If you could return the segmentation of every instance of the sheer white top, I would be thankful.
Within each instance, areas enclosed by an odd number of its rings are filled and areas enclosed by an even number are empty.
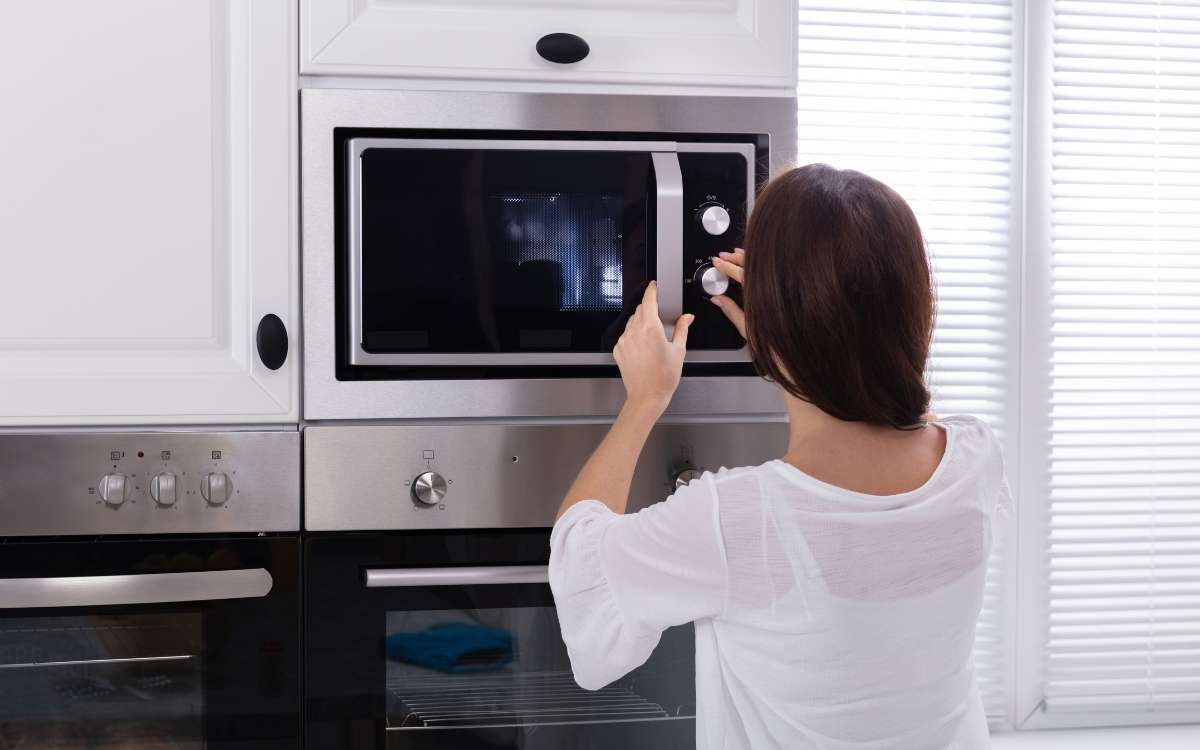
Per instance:
[[[888,496],[865,495],[826,484],[781,461],[706,473],[664,501],[631,515],[616,515],[597,500],[577,503],[556,523],[551,536],[550,581],[576,681],[587,689],[599,689],[647,661],[665,628],[694,621],[696,642],[697,744],[699,748],[824,748],[854,750],[893,748],[987,748],[988,738],[982,704],[974,682],[972,649],[995,513],[1010,504],[998,443],[985,423],[967,416],[939,421],[947,436],[944,457],[926,483],[914,491]]]

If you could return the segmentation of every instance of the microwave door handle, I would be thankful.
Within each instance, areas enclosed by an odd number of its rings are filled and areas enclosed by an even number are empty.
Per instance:
[[[549,582],[548,565],[520,565],[516,566],[483,566],[436,568],[370,569],[365,571],[365,587],[370,588],[499,585],[522,584],[544,584]]]
[[[0,579],[0,609],[89,607],[172,603],[266,597],[273,587],[273,577],[263,568],[247,569],[168,573]]]
[[[683,215],[683,181],[677,152],[653,152],[651,155],[656,187],[656,272],[658,286],[659,315],[669,338],[673,338],[673,328],[682,311]]]

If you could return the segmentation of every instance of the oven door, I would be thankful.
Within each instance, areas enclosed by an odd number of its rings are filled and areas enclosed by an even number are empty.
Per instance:
[[[306,741],[310,747],[414,749],[421,748],[695,748],[694,631],[688,626],[667,630],[649,662],[620,680],[594,693],[575,685],[546,578],[548,532],[539,530],[522,532],[321,535],[306,541]]]
[[[7,542],[0,549],[0,747],[17,748],[191,750],[299,748],[298,540],[290,537],[245,539],[96,540]]]
[[[656,269],[681,267],[682,177],[674,143],[402,139],[362,137],[348,140],[350,364],[416,366],[610,364],[612,348]],[[664,318],[673,322],[681,312],[680,291],[676,284],[660,292]]]

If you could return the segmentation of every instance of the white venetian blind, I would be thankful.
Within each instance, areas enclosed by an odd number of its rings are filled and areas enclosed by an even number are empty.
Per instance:
[[[799,19],[799,158],[802,163],[821,162],[862,171],[886,182],[906,198],[919,218],[931,251],[938,286],[939,314],[929,368],[937,414],[969,413],[985,418],[1004,439],[1010,403],[1007,389],[1009,269],[1013,147],[1013,21],[1010,1],[954,0],[800,2]],[[1005,627],[1004,551],[999,543],[991,561],[984,607],[977,630],[976,671],[989,717],[994,724],[1005,724],[1008,703],[1010,638]]]
[[[1051,371],[1049,525],[1050,581],[1044,675],[1045,708],[1049,712],[1092,712],[1100,723],[1200,717],[1200,2],[1066,2],[1054,3],[1053,32]]]

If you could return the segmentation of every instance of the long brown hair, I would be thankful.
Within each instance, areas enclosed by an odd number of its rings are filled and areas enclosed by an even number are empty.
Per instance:
[[[772,180],[759,195],[746,232],[745,307],[748,346],[759,373],[836,418],[905,428],[919,424],[929,405],[930,395],[923,378],[934,322],[934,295],[930,268],[919,224],[907,203],[893,189],[862,173],[815,164],[789,170]]]

